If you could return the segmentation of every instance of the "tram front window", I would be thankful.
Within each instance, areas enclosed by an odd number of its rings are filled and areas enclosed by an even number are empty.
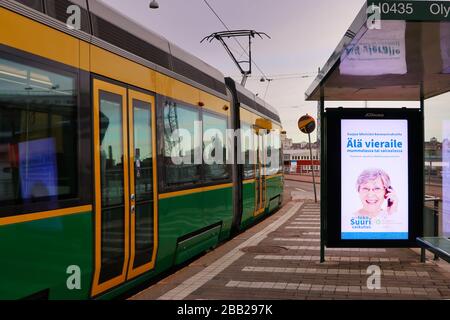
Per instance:
[[[16,205],[47,201],[53,201],[75,197],[77,193],[77,182],[78,178],[77,167],[77,92],[75,78],[68,74],[61,74],[0,57],[0,206]]]

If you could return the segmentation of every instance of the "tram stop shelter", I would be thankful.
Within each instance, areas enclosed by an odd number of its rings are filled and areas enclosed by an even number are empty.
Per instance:
[[[331,228],[338,228],[327,223],[328,210],[336,210],[328,207],[329,193],[327,189],[327,168],[337,155],[328,155],[327,126],[328,109],[325,108],[325,103],[335,101],[375,101],[380,105],[387,101],[407,102],[412,101],[420,102],[420,107],[415,109],[421,114],[421,122],[417,128],[421,128],[420,140],[414,142],[422,150],[421,155],[423,160],[424,136],[424,111],[427,99],[446,93],[450,91],[450,21],[442,21],[446,18],[415,11],[413,16],[381,12],[380,21],[371,20],[371,1],[367,1],[327,62],[321,69],[317,77],[306,92],[306,101],[320,101],[321,173],[321,262],[325,260],[326,237]],[[450,256],[450,241],[445,237],[438,237],[438,233],[429,238],[425,237],[423,222],[427,225],[424,185],[424,161],[421,161],[422,170],[416,173],[421,179],[421,211],[425,219],[420,224],[421,229],[416,240],[416,247],[422,247],[422,259],[426,248],[448,261]],[[393,1],[377,1],[377,3],[392,5]],[[434,2],[429,1],[428,6]]]

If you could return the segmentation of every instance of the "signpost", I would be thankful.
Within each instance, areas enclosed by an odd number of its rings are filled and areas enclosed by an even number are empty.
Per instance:
[[[311,164],[313,183],[314,191],[315,203],[318,203],[317,196],[315,178],[315,174],[313,158],[312,151],[311,137],[311,133],[313,133],[316,128],[316,124],[314,118],[313,118],[307,114],[299,119],[298,124],[299,130],[307,135],[308,133]]]
[[[380,14],[380,20],[393,20],[416,21],[450,21],[450,1],[404,1],[382,0],[367,0],[367,12],[369,17],[371,17],[375,14]]]

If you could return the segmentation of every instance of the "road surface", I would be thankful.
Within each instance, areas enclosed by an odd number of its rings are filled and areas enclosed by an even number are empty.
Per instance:
[[[311,183],[294,181],[290,180],[285,180],[284,199],[284,204],[292,200],[314,200],[314,193],[313,184]],[[318,201],[320,198],[320,185],[316,186]]]

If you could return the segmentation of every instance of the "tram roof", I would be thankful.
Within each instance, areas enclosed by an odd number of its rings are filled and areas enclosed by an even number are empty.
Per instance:
[[[90,1],[89,9],[91,13],[132,34],[151,44],[174,58],[184,62],[212,77],[224,85],[224,75],[217,69],[208,64],[181,48],[172,43],[165,38],[142,25],[132,20],[108,5],[97,0],[95,1]],[[77,0],[81,5],[84,1]]]
[[[306,92],[306,101],[320,100],[320,92],[322,87],[325,100],[330,101],[419,101],[421,94],[421,84],[423,84],[423,97],[427,99],[450,91],[450,22],[426,22],[397,20],[393,21],[381,20],[381,29],[369,30],[367,26],[367,4],[365,4],[330,57]]]
[[[281,124],[279,113],[275,108],[259,97],[244,87],[240,83],[235,82],[236,89],[238,97],[240,103],[242,103],[253,110],[264,115],[265,116],[278,123]]]
[[[219,70],[211,66],[200,59],[194,56],[178,46],[170,42],[165,38],[157,34],[143,26],[129,19],[113,8],[97,0],[91,1],[89,9],[91,13],[132,34],[151,44],[166,53],[172,57],[173,70],[176,72],[182,71],[176,69],[181,69],[185,72],[194,71],[188,66],[191,66],[214,78],[218,82],[225,85],[225,77]],[[237,84],[237,90],[252,101],[249,107],[269,117],[279,123],[281,123],[279,115],[276,109],[245,88]],[[85,1],[77,0],[80,5]]]

